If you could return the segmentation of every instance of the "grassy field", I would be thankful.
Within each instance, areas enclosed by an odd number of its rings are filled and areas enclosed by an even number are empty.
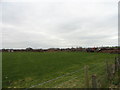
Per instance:
[[[49,87],[50,88],[60,88],[58,87],[65,88],[80,88],[85,87],[84,84],[84,71],[83,69],[85,65],[89,65],[89,73],[90,75],[95,74],[100,77],[106,72],[104,72],[105,68],[105,60],[108,60],[112,63],[117,55],[117,54],[94,53],[78,52],[36,52],[21,52],[5,53],[5,51],[2,55],[3,73],[3,85],[4,89],[6,87],[24,88],[28,88],[34,85],[37,85],[33,87],[35,88],[39,88],[40,87],[45,88]],[[65,76],[41,85],[38,85],[38,84],[58,77],[64,75],[68,74],[75,71],[78,70],[80,71],[69,75]]]

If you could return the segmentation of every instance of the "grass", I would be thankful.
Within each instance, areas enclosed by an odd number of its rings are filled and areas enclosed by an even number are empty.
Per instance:
[[[2,71],[3,77],[3,88],[8,88],[12,87],[21,88],[27,88],[33,86],[31,85],[36,85],[45,81],[50,80],[65,74],[68,73],[84,68],[85,65],[89,65],[90,68],[89,73],[92,74],[96,74],[100,76],[104,74],[104,70],[105,60],[108,60],[112,63],[117,54],[99,53],[95,53],[77,52],[17,52],[9,53],[5,52],[3,53],[2,54],[2,62],[3,68],[2,66],[3,72]],[[84,87],[84,70],[81,70],[80,72],[72,74],[72,75],[65,76],[54,81],[41,85],[35,86],[35,88],[39,88],[41,87],[45,88],[49,87],[49,88],[53,87],[58,88],[60,87],[65,88],[71,88],[76,87],[74,88],[80,87],[78,88]]]
[[[2,87],[2,53],[0,51],[0,90]]]

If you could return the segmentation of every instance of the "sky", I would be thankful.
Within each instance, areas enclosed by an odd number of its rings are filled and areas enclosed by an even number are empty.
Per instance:
[[[118,0],[2,0],[0,3],[0,28],[1,26],[0,35],[0,39],[2,39],[2,43],[0,46],[0,48],[25,48],[29,47],[36,48],[58,48],[79,47],[87,47],[108,46],[117,46],[118,44]]]

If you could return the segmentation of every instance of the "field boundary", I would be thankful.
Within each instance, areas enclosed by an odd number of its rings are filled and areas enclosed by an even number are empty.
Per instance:
[[[33,85],[28,88],[26,88],[26,90],[30,88],[34,88],[34,87],[42,85],[48,83],[52,81],[54,81],[61,78],[65,76],[68,76],[73,74],[79,72],[85,68],[81,68],[81,69],[74,71],[70,73],[65,74],[55,78],[41,83],[34,85]]]
[[[28,88],[26,88],[26,90],[30,88],[33,88],[38,86],[43,85],[50,82],[57,80],[66,76],[68,76],[81,71],[82,70],[84,70],[85,78],[85,86],[88,88],[93,87],[91,88],[96,88],[101,87],[101,81],[102,77],[101,79],[102,75],[101,77],[96,76],[96,74],[88,75],[90,74],[89,71],[89,67],[87,64],[86,66],[78,70],[74,71],[70,73],[69,72],[65,74],[60,76],[44,82],[36,84],[37,85],[32,85]],[[104,77],[105,75],[106,79],[105,81],[107,81],[108,85],[108,87],[112,87],[110,86],[114,84],[112,84],[114,78],[116,78],[116,75],[114,74],[117,74],[117,79],[119,79],[120,81],[120,75],[119,77],[120,72],[119,74],[120,67],[120,63],[118,58],[115,58],[115,62],[112,64],[108,63],[108,61],[106,61],[105,68],[103,69],[107,69],[105,71],[106,73],[102,76]],[[76,78],[78,77],[74,77],[72,79]],[[88,77],[91,76],[91,79]],[[119,80],[118,83],[119,85]],[[117,73],[118,71],[118,75]]]
[[[43,85],[53,81],[57,80],[66,76],[68,76],[78,72],[80,72],[80,71],[85,69],[85,67],[84,67],[80,69],[72,72],[70,74],[69,72],[65,74],[55,78],[51,79],[47,81],[45,81],[41,83],[35,84],[37,85],[32,85],[28,88],[24,89],[27,90],[31,88],[35,88],[34,87]],[[96,64],[95,66],[97,66]]]

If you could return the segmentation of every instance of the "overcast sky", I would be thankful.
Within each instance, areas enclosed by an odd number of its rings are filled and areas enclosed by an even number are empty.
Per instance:
[[[83,46],[81,47],[102,46],[107,46],[118,45],[118,0],[2,0],[1,4],[0,2],[0,7],[2,7],[2,9],[0,9],[0,18],[2,14],[2,20],[0,20],[0,27],[2,27],[2,48],[24,48],[28,47],[37,48],[55,48],[60,47],[58,48],[71,47],[76,47]],[[1,39],[1,34],[0,37]]]

